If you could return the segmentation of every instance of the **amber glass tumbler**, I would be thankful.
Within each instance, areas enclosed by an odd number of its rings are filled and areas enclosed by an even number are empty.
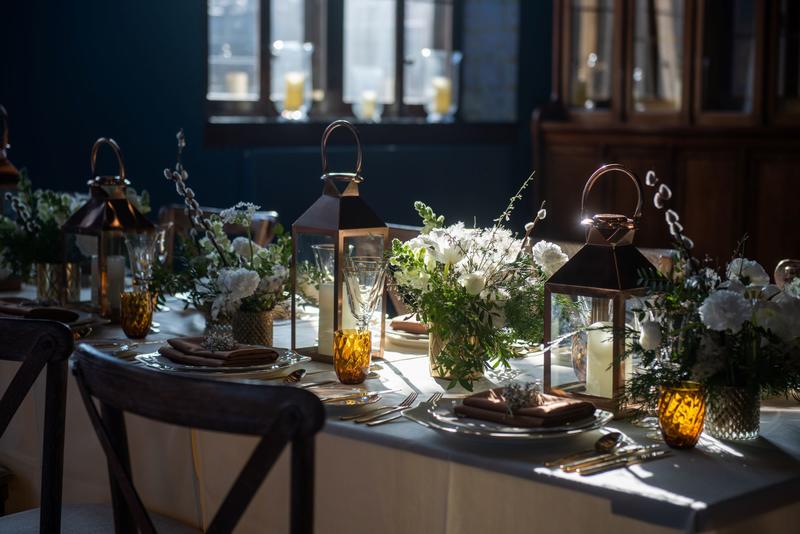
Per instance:
[[[126,336],[133,339],[140,339],[145,338],[150,329],[153,311],[153,299],[149,291],[134,290],[121,293],[121,311],[120,320],[122,328]]]
[[[371,361],[371,334],[369,330],[346,329],[336,331],[334,338],[334,367],[338,380],[344,384],[360,384],[365,380],[369,372]]]
[[[700,383],[693,382],[682,382],[673,386],[661,386],[658,409],[659,423],[663,438],[668,446],[679,449],[687,449],[695,446],[703,429],[706,408],[704,391]]]

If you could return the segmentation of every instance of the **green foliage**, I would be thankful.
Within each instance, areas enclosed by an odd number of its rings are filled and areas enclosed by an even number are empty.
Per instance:
[[[423,228],[422,233],[427,233],[436,228],[442,228],[444,225],[444,216],[442,215],[437,216],[430,207],[420,201],[416,201],[413,206],[422,220],[423,224]]]

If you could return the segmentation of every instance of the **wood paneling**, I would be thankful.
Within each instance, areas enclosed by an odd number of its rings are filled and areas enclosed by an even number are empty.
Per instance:
[[[800,234],[798,220],[799,211],[798,204],[800,181],[800,156],[771,157],[767,155],[756,155],[754,159],[755,186],[748,193],[745,208],[751,240],[747,248],[748,252],[762,260],[770,273],[780,259],[787,258],[800,258]]]

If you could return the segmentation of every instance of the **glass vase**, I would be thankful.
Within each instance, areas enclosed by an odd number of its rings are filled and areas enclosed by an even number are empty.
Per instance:
[[[705,420],[705,431],[710,435],[716,438],[726,440],[752,440],[758,437],[760,426],[760,398],[758,390],[739,387],[723,387],[710,392],[707,397],[707,412]]]
[[[421,50],[422,61],[424,105],[428,122],[452,122],[459,105],[458,95],[460,68],[462,57],[460,52],[452,52],[445,50],[436,50],[425,48]]]
[[[303,121],[307,119],[312,100],[312,64],[313,44],[306,42],[276,40],[272,45],[271,76],[271,82],[270,99],[283,119],[291,121]]]
[[[683,382],[674,386],[661,386],[658,408],[658,420],[662,436],[668,446],[679,449],[689,449],[696,445],[702,432],[706,410],[706,403],[702,386],[695,382]]]
[[[273,316],[272,311],[266,311],[252,312],[238,311],[233,315],[232,324],[233,336],[237,343],[252,345],[261,345],[271,347],[273,343]]]
[[[429,339],[428,352],[430,373],[433,378],[439,378],[448,380],[452,380],[454,377],[448,374],[439,361],[440,355],[448,343],[444,338],[434,332],[429,327]],[[462,352],[466,355],[479,348],[476,337],[471,336],[466,344],[465,342]],[[475,370],[467,379],[474,380],[481,378],[483,373]]]

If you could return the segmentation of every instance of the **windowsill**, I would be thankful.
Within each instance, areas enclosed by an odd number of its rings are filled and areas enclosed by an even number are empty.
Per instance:
[[[352,117],[344,117],[357,127],[363,144],[511,144],[517,141],[518,125],[512,122],[473,122],[429,123],[420,118],[388,118],[380,123],[361,122]],[[206,146],[215,147],[302,146],[314,146],[319,144],[325,127],[334,119],[311,118],[303,122],[290,122],[272,117],[256,116],[211,116],[206,123],[204,141]]]

